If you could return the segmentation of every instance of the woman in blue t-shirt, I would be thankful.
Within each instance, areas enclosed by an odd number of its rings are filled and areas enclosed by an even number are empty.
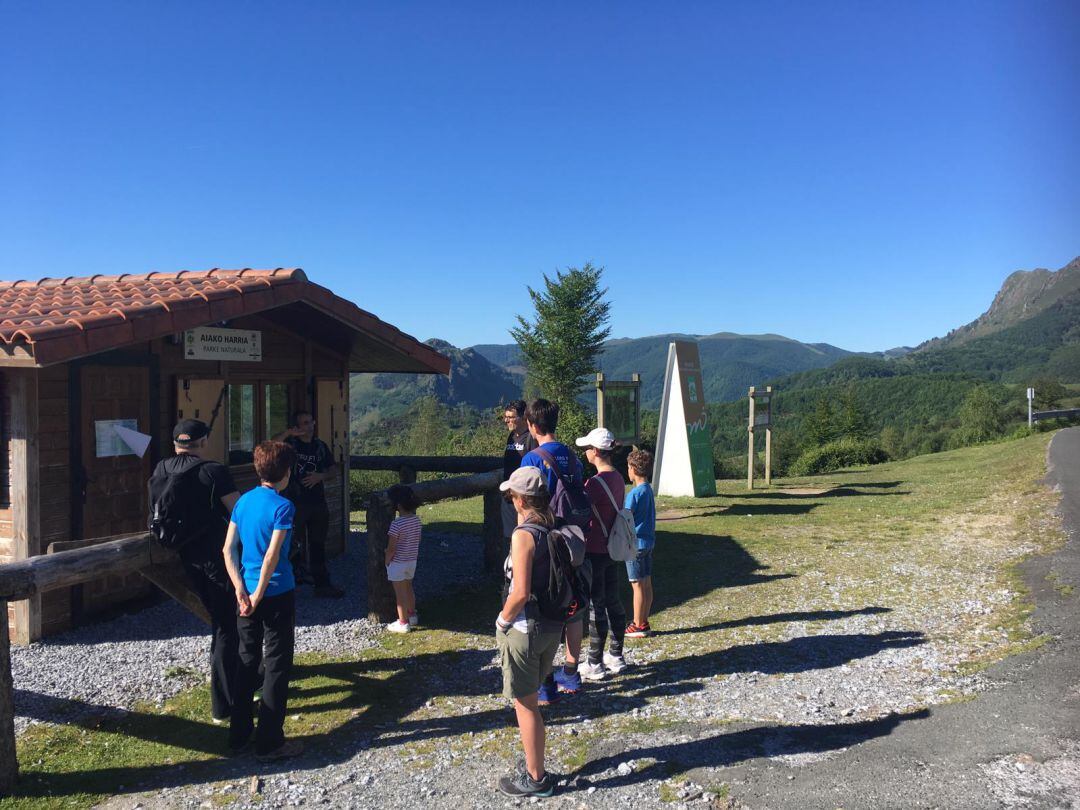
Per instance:
[[[224,549],[226,564],[236,592],[239,614],[237,621],[240,664],[230,726],[230,747],[237,751],[246,746],[254,730],[256,758],[263,762],[300,755],[304,746],[298,741],[285,741],[283,728],[295,643],[295,580],[288,556],[295,506],[280,494],[288,486],[296,452],[284,442],[266,441],[254,448],[254,468],[260,480],[259,486],[241,496],[233,510]],[[252,720],[252,705],[260,664],[264,670],[257,729]]]

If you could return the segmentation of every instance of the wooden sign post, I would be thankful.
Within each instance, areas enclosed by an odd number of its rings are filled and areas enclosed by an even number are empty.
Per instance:
[[[622,381],[608,380],[600,371],[596,376],[597,406],[597,426],[611,430],[618,442],[624,445],[635,445],[641,440],[640,392],[641,388],[641,378],[639,374],[631,374],[631,381]]]
[[[758,391],[752,386],[749,390],[748,449],[748,464],[747,483],[748,489],[753,489],[755,452],[755,428],[765,428],[765,483],[767,487],[771,485],[771,399],[773,392],[772,386],[766,386],[765,391]]]

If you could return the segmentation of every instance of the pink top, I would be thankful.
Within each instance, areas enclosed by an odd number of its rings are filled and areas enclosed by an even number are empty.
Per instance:
[[[593,506],[603,522],[603,528],[597,521],[595,513],[586,531],[586,553],[607,554],[608,547],[604,529],[610,530],[618,510],[624,502],[625,486],[621,474],[615,471],[599,473],[586,481],[584,487]],[[615,500],[614,506],[602,485],[595,479],[602,476]]]
[[[391,563],[413,562],[417,560],[422,528],[421,520],[414,514],[396,518],[390,525],[388,533],[389,537],[396,539],[395,553]]]

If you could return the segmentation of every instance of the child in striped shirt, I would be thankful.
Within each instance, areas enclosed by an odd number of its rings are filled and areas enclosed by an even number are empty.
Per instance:
[[[398,515],[389,528],[389,541],[385,556],[388,580],[393,584],[397,606],[398,619],[389,623],[386,627],[389,632],[406,633],[418,625],[418,619],[412,582],[415,572],[422,529],[419,517],[415,514],[418,504],[415,494],[409,486],[399,484],[391,487],[387,494]]]

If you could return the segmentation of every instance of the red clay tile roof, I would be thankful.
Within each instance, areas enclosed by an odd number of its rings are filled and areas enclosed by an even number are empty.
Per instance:
[[[152,272],[144,274],[102,275],[33,281],[0,281],[0,341],[9,347],[24,346],[32,355],[35,366],[47,365],[97,353],[298,302],[312,305],[406,357],[411,370],[447,374],[450,361],[429,347],[308,279],[300,268],[226,270],[217,268],[207,271]]]

